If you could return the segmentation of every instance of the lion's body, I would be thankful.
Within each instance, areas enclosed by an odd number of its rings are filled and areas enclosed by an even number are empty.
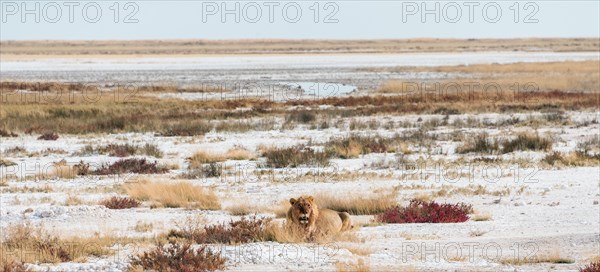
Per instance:
[[[339,212],[328,209],[320,209],[314,202],[312,197],[303,198],[301,196],[298,200],[294,199],[289,200],[292,205],[288,211],[287,218],[288,226],[302,230],[306,238],[312,238],[316,235],[326,235],[335,234],[350,229],[351,225],[350,215],[345,212]],[[301,220],[303,214],[305,219],[306,220]]]

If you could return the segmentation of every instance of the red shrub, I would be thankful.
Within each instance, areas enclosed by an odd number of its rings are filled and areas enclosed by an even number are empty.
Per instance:
[[[138,207],[140,204],[137,200],[127,197],[111,197],[111,198],[101,201],[100,204],[110,209],[125,209]]]
[[[593,262],[587,265],[583,268],[580,269],[580,272],[600,272],[600,261],[598,262]]]
[[[47,132],[36,138],[39,140],[57,140],[59,137],[57,133],[53,132]]]
[[[397,206],[388,210],[377,216],[378,221],[386,223],[451,223],[464,222],[469,219],[468,215],[472,210],[472,206],[464,203],[452,204],[440,204],[433,201],[429,202],[418,200],[411,200],[407,207],[403,207]]]
[[[165,173],[167,169],[162,169],[158,167],[156,162],[152,163],[147,162],[146,159],[141,159],[131,158],[117,161],[110,165],[104,165],[93,172],[94,174],[99,175],[106,175],[128,173],[148,174],[152,174]]]
[[[226,259],[218,253],[213,253],[204,246],[194,250],[189,243],[183,244],[179,244],[172,242],[166,247],[159,243],[155,248],[150,251],[137,256],[133,256],[130,263],[132,271],[138,271],[134,268],[142,267],[143,271],[183,272],[200,272],[220,270],[224,270]]]

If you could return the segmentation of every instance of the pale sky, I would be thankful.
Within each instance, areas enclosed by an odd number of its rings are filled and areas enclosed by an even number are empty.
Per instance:
[[[156,39],[249,39],[255,38],[326,39],[371,39],[428,37],[443,38],[501,38],[534,37],[600,37],[600,1],[384,1],[130,1],[10,1],[0,0],[0,40],[49,40]]]

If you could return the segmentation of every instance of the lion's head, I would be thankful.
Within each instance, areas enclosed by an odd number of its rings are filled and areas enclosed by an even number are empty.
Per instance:
[[[313,196],[309,196],[305,197],[299,197],[298,199],[290,198],[291,210],[291,214],[292,220],[306,226],[314,222],[318,215],[318,208],[314,201]]]

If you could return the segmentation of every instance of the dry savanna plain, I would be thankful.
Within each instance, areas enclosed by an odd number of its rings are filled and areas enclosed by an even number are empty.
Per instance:
[[[75,41],[1,42],[0,56],[0,234],[0,271],[584,271],[600,271],[600,43],[597,39],[421,40],[365,41],[265,40],[239,41]],[[291,197],[312,196],[316,206],[350,214],[350,230],[306,236],[286,224]]]

